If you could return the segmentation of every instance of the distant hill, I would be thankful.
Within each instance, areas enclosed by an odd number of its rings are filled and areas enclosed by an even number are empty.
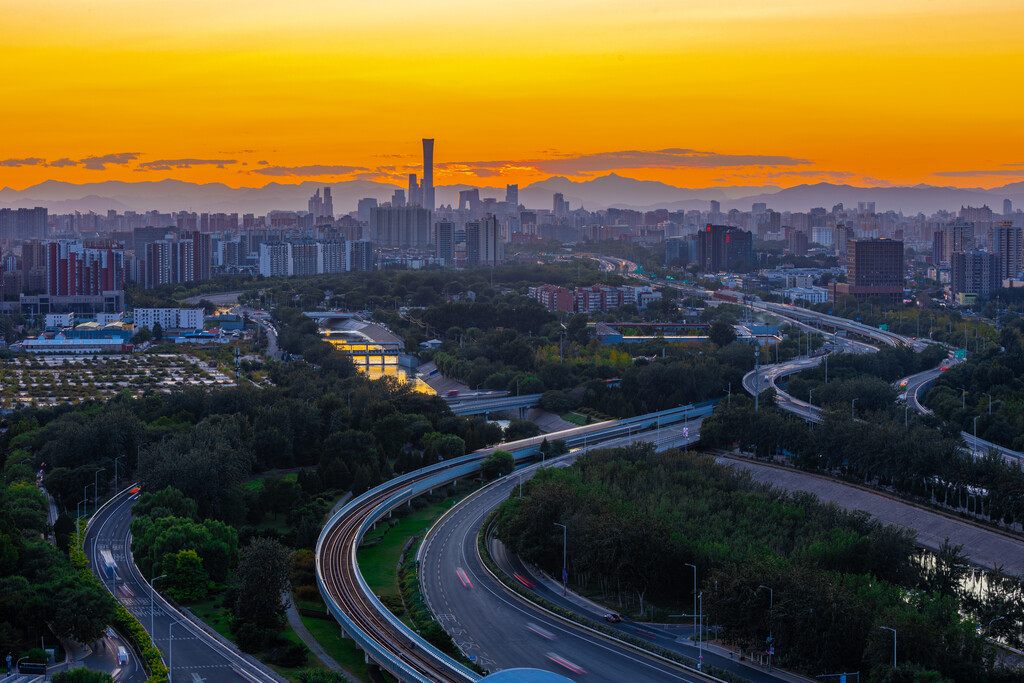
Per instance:
[[[749,210],[754,202],[763,202],[776,211],[805,211],[815,206],[829,209],[838,202],[850,207],[861,201],[875,201],[877,211],[896,210],[905,214],[930,213],[941,209],[956,211],[963,205],[987,205],[1001,213],[1003,199],[1010,199],[1018,206],[1024,205],[1024,183],[1014,183],[995,189],[942,187],[927,185],[908,187],[861,187],[828,183],[808,184],[782,189],[774,186],[685,188],[654,181],[643,181],[612,174],[581,181],[556,176],[519,189],[520,202],[530,208],[551,209],[553,193],[562,193],[572,208],[603,209],[611,206],[641,210],[664,208],[672,210],[707,209],[710,200],[720,201],[723,211],[732,209]],[[232,188],[220,183],[199,184],[170,179],[161,181],[126,182],[118,181],[78,184],[50,180],[20,191],[7,188],[0,190],[0,207],[21,207],[45,206],[53,213],[157,210],[161,211],[230,212],[264,214],[271,210],[306,210],[308,198],[320,187],[331,186],[336,214],[355,210],[359,198],[371,197],[387,202],[399,185],[360,180],[334,183],[305,182],[293,184],[272,183],[260,188]],[[436,187],[437,205],[457,204],[459,191],[473,187],[463,184]],[[480,187],[481,198],[505,199],[505,187]]]

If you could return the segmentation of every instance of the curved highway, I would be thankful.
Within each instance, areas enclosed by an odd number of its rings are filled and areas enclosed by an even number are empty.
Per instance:
[[[511,595],[484,567],[477,550],[477,534],[490,511],[507,498],[519,482],[517,475],[509,475],[456,508],[432,530],[425,541],[420,560],[421,585],[425,598],[435,617],[467,655],[473,656],[485,670],[494,671],[518,667],[546,669],[573,679],[616,682],[634,680],[655,682],[706,681],[705,677],[684,670],[673,664],[650,657],[545,613]]]
[[[364,533],[378,520],[415,496],[463,477],[474,475],[485,457],[495,449],[489,448],[449,461],[430,466],[383,484],[351,502],[330,520],[318,540],[316,558],[318,584],[329,609],[345,630],[378,664],[404,681],[472,681],[478,678],[476,674],[443,655],[390,614],[369,589],[358,568],[356,551]],[[606,422],[499,445],[519,459],[535,458],[543,439],[564,439],[570,447],[605,440],[625,437],[631,440],[641,429],[663,431],[670,425],[709,414],[712,408],[710,404],[663,411],[616,422]]]
[[[239,680],[262,682],[275,682],[283,680],[251,658],[240,654],[221,643],[174,608],[159,593],[151,594],[149,586],[132,560],[130,525],[132,519],[131,508],[137,500],[138,488],[128,487],[105,504],[90,519],[84,541],[84,549],[94,572],[116,599],[130,611],[151,635],[166,664],[173,665],[172,679],[193,681],[208,680],[224,681]],[[116,578],[112,580],[102,573],[102,551],[110,552],[116,564]],[[137,659],[133,652],[129,659]]]

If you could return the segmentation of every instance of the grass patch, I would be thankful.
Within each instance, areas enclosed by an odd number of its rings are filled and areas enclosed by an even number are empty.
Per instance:
[[[325,652],[343,668],[363,681],[369,683],[371,679],[369,673],[370,666],[364,662],[364,653],[356,648],[354,641],[341,638],[339,625],[332,619],[322,619],[302,617],[302,621],[315,639],[323,648]]]
[[[186,605],[197,617],[210,626],[218,633],[234,642],[233,636],[230,630],[230,609],[221,605],[222,597],[221,593],[213,593],[202,601]]]
[[[588,423],[588,418],[585,416],[575,412],[568,412],[560,415],[561,419],[579,426],[586,426]]]

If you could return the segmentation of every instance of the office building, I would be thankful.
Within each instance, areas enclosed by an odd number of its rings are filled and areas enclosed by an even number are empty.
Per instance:
[[[506,188],[506,197],[505,201],[515,209],[519,204],[518,189],[518,184],[509,184]]]
[[[417,181],[417,176],[414,174],[408,174],[408,204],[413,205],[422,205],[422,191],[420,186]]]
[[[376,198],[363,198],[358,201],[357,208],[357,217],[360,222],[369,225],[371,218],[371,209],[377,208],[378,204]]]
[[[420,189],[422,202],[421,205],[429,211],[433,211],[435,207],[435,199],[433,179],[433,153],[434,139],[422,139],[423,155],[423,178]]]
[[[1012,200],[1008,199],[1004,199],[1003,204],[1003,216],[1008,217],[1012,215],[1013,211]]]
[[[440,221],[435,223],[435,256],[439,259],[443,261],[445,265],[453,265],[455,258],[455,245],[454,224],[450,221]]]
[[[881,296],[897,302],[902,300],[904,280],[903,267],[903,242],[889,239],[850,240],[847,245],[848,270],[846,283],[830,283],[830,292],[833,299],[838,296],[848,295],[863,299],[874,296]]]
[[[707,225],[705,229],[697,233],[697,261],[702,269],[706,272],[737,271],[748,271],[752,266],[753,261],[752,246],[752,236],[750,232],[722,225]]]
[[[959,304],[970,303],[970,295],[983,299],[988,299],[993,291],[1000,287],[1002,280],[999,274],[1000,264],[999,255],[981,251],[955,252],[950,259],[950,291]]]

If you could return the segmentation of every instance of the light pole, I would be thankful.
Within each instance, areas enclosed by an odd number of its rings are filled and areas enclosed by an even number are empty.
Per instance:
[[[562,570],[563,592],[563,597],[566,593],[567,575],[566,563],[567,549],[567,528],[564,524],[558,523],[554,523],[555,526],[560,526],[563,530],[563,565]]]
[[[118,461],[126,456],[122,455],[115,458],[115,494],[118,489]]]
[[[851,404],[851,419],[855,419],[855,404],[859,399],[860,398],[856,397],[852,399]]]
[[[693,610],[692,615],[695,616],[697,615],[697,593],[696,588],[697,568],[695,564],[687,563],[684,565],[693,568]]]
[[[962,410],[965,409],[965,402],[966,390],[963,386],[962,389]]]
[[[98,506],[98,474],[105,471],[105,468],[98,468],[94,473],[94,511]]]
[[[768,670],[771,671],[772,653],[773,655],[774,645],[772,633],[773,609],[773,590],[771,587],[761,584],[758,589],[763,588],[769,590],[770,594],[770,612],[769,619],[768,660]]]
[[[159,579],[164,578],[168,575],[163,574],[162,575],[155,577],[150,580],[151,594],[151,627],[150,632],[151,638],[155,638],[154,624],[155,606],[155,581]]]
[[[992,624],[997,621],[1005,619],[1005,617],[1003,616],[999,616],[989,621],[988,625],[986,629],[986,633],[990,634],[991,632]]]
[[[172,679],[173,663],[173,629],[174,621],[172,620],[169,624],[169,654],[168,677],[168,683],[171,683]]]
[[[979,419],[980,415],[973,417],[973,427],[974,435],[973,450],[974,456],[976,459],[978,450],[977,447],[977,420]]]
[[[701,592],[698,597],[699,601],[698,618],[698,651],[699,655],[698,662],[698,671],[702,670],[702,664],[703,656],[702,652],[703,632],[703,601],[702,599],[703,593]]]
[[[890,627],[881,626],[880,628],[884,630],[890,630],[893,634],[893,666],[895,670],[897,667],[897,634],[895,629]]]

